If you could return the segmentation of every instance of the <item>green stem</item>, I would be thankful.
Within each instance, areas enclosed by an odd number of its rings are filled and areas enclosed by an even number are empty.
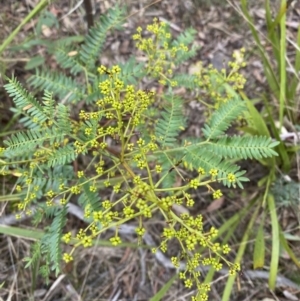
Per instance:
[[[0,56],[2,53],[12,41],[26,23],[27,23],[37,14],[49,4],[52,2],[49,0],[41,0],[37,5],[22,21],[17,27],[7,38],[0,46]]]
[[[279,110],[280,131],[283,124],[283,120],[284,106],[286,99],[286,23],[286,14],[284,10],[282,16],[280,19],[280,112]],[[286,0],[282,0],[282,8],[286,7]]]

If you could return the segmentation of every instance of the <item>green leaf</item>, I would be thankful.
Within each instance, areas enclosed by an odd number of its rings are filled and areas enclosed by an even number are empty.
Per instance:
[[[209,139],[219,138],[220,136],[224,135],[225,131],[229,128],[232,122],[237,119],[240,115],[244,111],[245,107],[244,103],[238,98],[234,98],[228,101],[220,106],[220,108],[213,113],[208,123],[204,125],[202,130],[206,138]]]
[[[249,99],[246,99],[246,104],[252,120],[251,125],[252,123],[252,127],[255,127],[257,132],[256,134],[262,135],[265,136],[270,137],[270,134],[265,122],[261,115],[257,110],[253,104]]]
[[[255,221],[256,221],[260,207],[261,206],[257,206],[248,224],[243,236],[235,259],[235,263],[240,263],[242,259],[248,243],[249,239],[250,232],[251,232]],[[236,277],[236,275],[234,275],[228,277],[225,288],[223,292],[222,301],[228,301],[233,299],[230,297],[232,290]]]
[[[114,9],[109,9],[106,13],[101,15],[100,20],[96,25],[89,30],[89,33],[85,40],[85,41],[81,48],[79,55],[82,62],[84,62],[88,70],[95,68],[95,63],[99,55],[102,51],[108,32],[114,28],[121,28],[120,26],[124,23],[125,19],[125,11],[117,6],[115,6]]]
[[[0,233],[3,234],[11,236],[18,237],[35,241],[41,239],[44,234],[44,232],[40,230],[36,229],[25,229],[17,227],[6,226],[4,225],[0,225]]]
[[[163,284],[163,287],[149,300],[152,301],[158,301],[162,300],[162,299],[170,288],[173,283],[177,277],[178,274],[176,274],[171,278],[170,279],[164,286]]]
[[[271,219],[272,231],[272,251],[270,267],[269,287],[273,290],[276,286],[276,282],[280,252],[280,241],[279,226],[275,203],[275,202],[274,198],[272,194],[268,194],[267,201]]]
[[[40,55],[36,55],[38,56],[35,56],[29,60],[26,64],[24,68],[26,69],[24,70],[28,70],[36,68],[39,66],[43,65],[45,62],[44,57]]]
[[[300,262],[299,260],[289,246],[287,240],[285,236],[287,234],[283,233],[280,229],[280,241],[281,245],[288,254],[292,260],[297,266],[299,269],[300,267]],[[297,237],[298,241],[300,238],[298,237]]]
[[[264,224],[264,219],[262,219],[262,220],[255,239],[255,243],[253,257],[253,265],[254,269],[261,268],[264,266],[265,254],[265,249],[264,230],[263,228]]]
[[[43,25],[44,25],[50,28],[50,27],[54,27],[59,28],[59,23],[55,15],[49,11],[45,11],[40,17],[38,20],[36,27],[37,34],[40,35],[41,35],[43,29]]]
[[[155,128],[155,133],[158,141],[163,148],[169,147],[173,147],[175,145],[182,127],[185,127],[185,119],[183,115],[182,109],[183,101],[182,99],[171,94],[169,95],[165,95],[165,99],[166,103],[164,109],[161,113],[161,116],[158,121]]]

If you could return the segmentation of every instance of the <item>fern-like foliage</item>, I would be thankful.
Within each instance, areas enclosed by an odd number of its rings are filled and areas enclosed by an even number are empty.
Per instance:
[[[6,90],[9,95],[13,99],[16,106],[20,111],[26,113],[32,124],[32,120],[34,120],[34,126],[39,126],[37,125],[43,123],[50,117],[44,109],[41,103],[40,103],[29,93],[25,90],[17,80],[13,77],[12,79],[8,79],[8,83],[4,86]],[[53,107],[53,102],[52,105]]]
[[[224,104],[220,106],[220,108],[213,113],[208,123],[204,125],[202,130],[204,134],[207,139],[212,139],[217,138],[224,134],[234,120],[238,118],[242,113],[245,109],[245,104],[241,100],[237,98],[233,98],[233,99],[228,101]]]
[[[59,185],[63,184],[67,185],[70,180],[74,178],[74,174],[72,166],[68,165],[60,165],[50,168],[47,163],[44,164],[40,164],[38,169],[34,170],[31,177],[32,179],[32,185],[34,192],[36,196],[36,200],[42,198],[44,191],[48,191],[50,190],[59,192]],[[17,184],[21,185],[25,185],[26,181],[25,177],[21,176],[18,181]],[[44,209],[47,210],[48,206]]]
[[[162,168],[163,172],[163,181],[161,185],[162,188],[165,188],[174,187],[178,172],[178,170],[176,170],[177,166],[181,161],[183,157],[181,152],[177,152],[174,154],[168,154],[164,152],[158,156],[158,161]]]
[[[48,118],[52,120],[54,115],[55,115],[55,100],[53,98],[53,93],[46,90],[44,92],[44,96],[42,97],[43,107],[44,112],[47,114]]]
[[[81,61],[84,63],[88,70],[94,69],[95,63],[98,57],[99,53],[101,53],[108,32],[113,28],[120,28],[125,19],[125,10],[117,7],[114,9],[109,9],[106,13],[102,15],[100,20],[89,32],[84,44],[83,44],[79,54]]]
[[[51,167],[58,165],[64,165],[74,161],[77,155],[72,145],[67,145],[57,149],[48,156],[48,166]]]
[[[175,74],[172,79],[173,80],[181,84],[179,85],[182,86],[188,89],[195,89],[197,85],[196,84],[197,77],[195,75],[183,74]]]
[[[195,145],[187,146],[184,159],[184,163],[191,169],[197,170],[199,168],[203,168],[207,174],[210,170],[214,169],[218,170],[218,179],[222,179],[223,185],[230,187],[233,185],[229,182],[226,177],[227,174],[230,173],[234,174],[236,177],[236,184],[241,188],[243,187],[242,182],[249,180],[241,176],[245,174],[245,171],[241,171],[239,166],[227,160],[223,160],[222,156],[215,153],[211,151],[209,147],[193,144]]]
[[[88,210],[90,212],[94,212],[98,211],[102,208],[101,204],[101,200],[98,192],[91,191],[90,189],[90,185],[88,184],[84,184],[83,187],[83,191],[80,196],[78,200],[79,203],[84,210]]]
[[[192,28],[189,28],[187,29],[177,37],[177,39],[172,42],[172,47],[175,47],[181,45],[189,45],[195,40],[195,36],[197,32],[196,30]],[[185,61],[195,56],[198,48],[197,47],[193,45],[189,51],[185,52],[186,51],[181,51],[176,58],[174,63],[177,65],[178,64],[180,64]]]
[[[65,99],[69,102],[77,102],[85,98],[85,88],[81,87],[77,82],[70,77],[66,76],[61,73],[55,73],[48,71],[41,71],[37,70],[36,74],[35,74],[28,79],[29,85],[40,90],[46,90],[51,91],[61,99]]]
[[[122,64],[120,64],[120,65],[122,72],[122,78],[124,79],[124,83],[127,85],[131,84],[136,85],[140,79],[146,75],[145,70],[144,64],[140,63],[137,62],[135,58],[136,57],[131,57],[129,60]]]
[[[24,258],[23,260],[28,262],[25,267],[25,268],[31,265],[33,265],[33,266],[37,264],[41,257],[41,253],[40,250],[41,246],[41,242],[39,241],[37,241],[33,243],[30,249],[31,253],[31,257],[29,258]]]
[[[185,125],[185,119],[182,113],[182,106],[183,100],[176,96],[171,94],[172,95],[166,95],[166,105],[161,113],[161,117],[158,121],[155,129],[156,133],[155,133],[159,143],[164,148],[173,146],[177,139],[179,134],[183,129]]]
[[[66,223],[67,208],[66,206],[58,210],[55,210],[55,215],[51,225],[48,230],[46,235],[42,238],[42,248],[44,255],[49,254],[51,270],[55,271],[56,275],[59,273],[62,256],[61,246],[62,232]]]
[[[46,141],[51,144],[56,143],[54,142],[61,143],[64,137],[64,133],[58,132],[54,129],[50,128],[51,129],[45,129],[41,130],[41,129],[38,130],[34,129],[22,132],[17,132],[16,134],[12,135],[3,142],[7,147],[4,153],[7,157],[12,158],[20,155],[26,153],[26,154],[33,153],[33,150],[38,147],[44,145],[42,144]]]
[[[69,69],[70,73],[74,75],[76,75],[81,72],[85,72],[85,66],[81,62],[79,58],[79,53],[71,48],[72,47],[67,47],[62,43],[56,48],[55,55],[56,59],[58,63],[62,68],[63,69]]]
[[[219,139],[214,142],[209,142],[208,150],[214,153],[226,158],[245,159],[259,159],[275,156],[278,154],[272,148],[279,143],[277,141],[273,141],[270,137],[258,136],[242,136],[244,137],[236,136],[230,137],[226,135],[220,139]]]
[[[54,113],[53,118],[54,116],[56,117],[56,121],[55,126],[59,132],[63,133],[66,135],[70,133],[71,132],[70,117],[70,111],[69,107],[64,105],[60,103],[58,103],[56,107],[55,114]]]

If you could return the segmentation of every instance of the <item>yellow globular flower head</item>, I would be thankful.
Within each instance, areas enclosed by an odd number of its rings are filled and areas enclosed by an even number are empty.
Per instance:
[[[80,229],[77,234],[76,237],[76,238],[80,240],[84,238],[86,235],[83,229]]]
[[[218,191],[217,189],[214,193],[213,191],[213,197],[214,199],[218,199],[223,195],[220,189]]]
[[[117,193],[120,191],[121,185],[119,182],[118,184],[114,185],[113,188],[114,192]]]
[[[228,254],[230,251],[231,250],[229,246],[227,245],[229,244],[226,244],[222,246],[222,250],[223,254]]]
[[[47,208],[48,207],[52,207],[53,205],[53,200],[47,200],[46,203]]]
[[[116,246],[122,243],[121,239],[119,239],[121,238],[117,236],[115,237],[110,238],[110,242],[111,242],[113,246]]]
[[[109,94],[110,90],[110,81],[108,80],[104,80],[106,81],[101,82],[99,85],[100,90],[102,94],[107,95]]]
[[[80,186],[76,185],[74,187],[73,185],[70,189],[70,191],[74,194],[78,194],[82,191],[81,190]]]
[[[88,247],[92,246],[92,237],[90,236],[84,236],[86,237],[82,238],[81,242],[84,247]]]
[[[185,287],[190,288],[192,287],[193,283],[191,279],[186,279],[184,282]]]
[[[190,199],[187,199],[186,203],[187,207],[193,207],[195,203],[193,199],[189,198]]]
[[[155,169],[157,173],[161,173],[162,171],[162,166],[161,165],[157,165],[156,164]]]
[[[236,263],[232,265],[229,270],[229,275],[234,275],[241,270],[240,265],[239,263]]]
[[[227,180],[231,183],[235,183],[236,181],[236,177],[233,173],[229,173],[227,176]]]
[[[145,228],[141,227],[139,227],[135,229],[135,232],[138,234],[136,235],[143,236],[146,231]]]
[[[177,257],[172,257],[171,260],[172,263],[175,268],[179,268],[180,264],[180,263]]]
[[[81,119],[85,119],[85,120],[89,119],[89,115],[83,110],[81,110],[79,114],[79,118]]]
[[[46,195],[51,198],[55,195],[53,191],[51,190],[49,190]]]
[[[84,172],[82,171],[78,171],[77,174],[78,178],[82,178],[84,176]]]
[[[71,239],[71,235],[72,237],[71,232],[67,232],[69,233],[64,234],[62,238],[62,239],[65,243],[69,243]]]
[[[133,151],[134,145],[133,143],[128,143],[127,146],[127,150],[129,151]]]
[[[210,232],[209,232],[212,238],[216,237],[218,235],[218,231],[215,227],[211,227]]]
[[[112,208],[112,203],[108,200],[106,200],[102,202],[102,205],[104,209],[108,209]]]
[[[216,177],[218,174],[218,170],[214,168],[210,170],[209,173],[212,177]]]
[[[61,197],[60,202],[61,205],[65,205],[67,202],[68,201],[64,198],[62,198]]]
[[[93,214],[93,218],[95,222],[98,222],[102,220],[103,216],[103,212],[101,211],[94,211]]]
[[[22,203],[18,203],[18,206],[17,206],[19,210],[23,210],[25,207],[26,206]]]
[[[197,189],[198,186],[200,186],[200,184],[199,180],[195,179],[192,179],[189,184],[191,188]]]
[[[98,191],[97,190],[97,187],[93,185],[89,187],[89,191],[94,192]]]
[[[111,69],[111,73],[114,74],[120,74],[121,70],[121,68],[117,65],[113,66]]]
[[[138,184],[137,185],[141,184],[142,180],[141,180],[140,176],[135,176],[133,180],[134,184]]]
[[[124,216],[127,218],[133,217],[133,216],[135,212],[132,208],[128,207],[124,207],[123,210]]]
[[[99,74],[104,74],[107,70],[108,69],[104,66],[102,64],[99,68],[98,66],[97,72],[98,70]]]
[[[152,248],[151,251],[151,253],[155,254],[156,252],[157,254],[157,248]]]
[[[67,253],[64,253],[63,258],[63,260],[67,263],[71,261],[73,261],[73,256]]]
[[[92,128],[85,128],[85,134],[86,136],[90,136],[92,132]]]

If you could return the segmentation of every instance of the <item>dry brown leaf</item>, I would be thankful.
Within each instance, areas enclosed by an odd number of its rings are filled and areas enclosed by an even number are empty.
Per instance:
[[[224,202],[224,197],[222,197],[220,198],[215,200],[207,207],[206,212],[211,213],[209,212],[213,212],[221,208]]]
[[[173,203],[172,208],[178,215],[184,214],[182,213],[187,213],[187,214],[189,213],[188,208],[187,210],[184,206],[176,204],[174,204]]]
[[[42,26],[42,32],[44,36],[48,38],[49,37],[52,35],[52,32],[50,28],[44,24]]]

